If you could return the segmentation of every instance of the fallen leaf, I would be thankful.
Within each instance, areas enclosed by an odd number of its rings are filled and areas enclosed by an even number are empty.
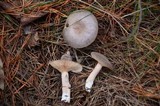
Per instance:
[[[12,15],[14,17],[19,20],[21,18],[21,14],[17,12],[14,10],[15,6],[8,2],[6,2],[2,1],[4,2],[0,1],[0,7],[2,7],[3,8],[5,13],[8,14]]]
[[[38,42],[39,40],[38,32],[34,32],[36,33],[32,34],[28,44],[28,46],[32,47],[38,45],[40,43]]]
[[[38,13],[27,14],[23,15],[23,16],[20,20],[22,26],[26,25],[32,22],[37,19],[42,17],[46,15],[48,13],[42,12],[36,12]]]

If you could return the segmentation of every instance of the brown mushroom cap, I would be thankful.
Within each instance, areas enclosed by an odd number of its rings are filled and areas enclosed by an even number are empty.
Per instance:
[[[86,10],[77,10],[75,11],[69,15],[66,21],[65,26],[63,30],[63,36],[65,40],[71,47],[78,48],[82,48],[87,46],[91,44],[96,38],[98,31],[98,23],[96,17],[90,12]]]
[[[113,66],[109,60],[103,55],[97,52],[92,52],[91,54],[92,58],[93,58],[98,61],[98,63],[105,67],[110,68],[108,69],[113,70]]]
[[[50,61],[49,64],[53,67],[61,72],[67,72],[71,71],[77,73],[81,72],[82,70],[82,66],[78,63],[72,61],[66,60],[57,60],[53,61]]]

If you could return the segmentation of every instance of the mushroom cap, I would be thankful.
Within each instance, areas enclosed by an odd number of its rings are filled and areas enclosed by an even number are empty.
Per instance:
[[[77,73],[81,72],[82,70],[82,66],[78,63],[72,61],[66,60],[57,60],[53,61],[50,61],[49,64],[56,69],[61,72],[67,72],[71,71]]]
[[[72,61],[72,56],[71,56],[69,51],[66,52],[66,53],[61,56],[61,60],[68,60]]]
[[[108,58],[103,55],[97,52],[91,52],[91,54],[92,58],[98,61],[98,63],[105,67],[110,68],[108,69],[113,70],[113,66],[109,60],[107,59]]]
[[[65,26],[63,30],[63,36],[66,41],[71,47],[76,48],[82,48],[87,46],[91,44],[96,38],[98,31],[98,23],[96,17],[90,12],[86,10],[77,10],[75,11],[69,15],[66,21]]]

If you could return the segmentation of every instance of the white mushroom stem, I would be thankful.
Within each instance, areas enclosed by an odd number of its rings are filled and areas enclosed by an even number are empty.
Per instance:
[[[61,101],[62,101],[70,103],[70,88],[71,86],[69,82],[69,76],[68,72],[62,72],[61,79],[62,77],[62,97]]]
[[[85,88],[87,92],[90,92],[94,81],[97,75],[100,71],[102,67],[102,65],[98,63],[88,77],[86,81]]]

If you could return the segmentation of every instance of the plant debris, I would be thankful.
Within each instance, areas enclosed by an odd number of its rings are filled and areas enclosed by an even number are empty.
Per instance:
[[[3,63],[1,59],[0,60],[0,89],[3,90],[4,90],[4,76],[5,78],[3,68]]]
[[[4,83],[5,81],[5,90],[1,90],[0,95],[1,103],[8,106],[20,106],[24,105],[31,106],[101,106],[160,106],[159,98],[160,92],[159,85],[160,87],[160,26],[160,8],[158,0],[98,0],[21,0],[0,0],[0,57],[3,61],[3,70],[5,74]],[[99,29],[97,38],[92,44],[85,48],[75,49],[68,45],[63,38],[62,33],[66,19],[73,11],[82,9],[88,10],[93,13],[97,19]],[[56,60],[60,58],[68,49],[72,56],[73,61],[80,59],[80,62],[83,66],[83,71],[79,74],[70,73],[71,93],[71,100],[69,104],[61,102],[61,74],[55,69],[48,65],[49,60]],[[110,71],[106,68],[102,68],[100,72],[97,76],[94,84],[90,93],[85,92],[85,81],[93,69],[97,62],[92,59],[90,55],[92,51],[101,53],[107,57],[110,62],[114,65],[114,70]]]
[[[32,34],[28,43],[28,46],[32,47],[38,45],[39,43],[39,39],[38,32],[36,32]]]

